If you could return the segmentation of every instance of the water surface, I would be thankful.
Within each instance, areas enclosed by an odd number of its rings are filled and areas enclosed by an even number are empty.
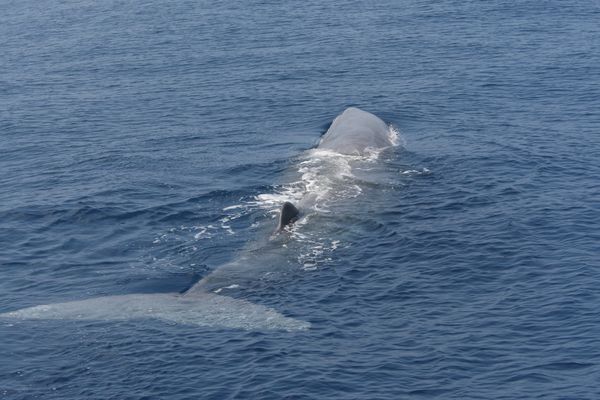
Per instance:
[[[97,321],[4,321],[0,322],[0,396],[9,399],[190,399],[260,398],[353,399],[441,398],[446,399],[597,398],[600,394],[599,232],[600,206],[600,68],[600,8],[589,2],[418,1],[344,2],[181,2],[84,1],[4,1],[0,18],[0,313],[24,307],[110,295],[181,292],[270,232],[277,201],[283,200],[298,181],[305,156],[334,117],[348,106],[359,106],[398,128],[402,145],[381,154],[375,162],[355,169],[347,187],[361,189],[339,198],[328,211],[303,226],[305,234],[278,263],[244,287],[230,289],[230,294],[312,324],[309,330],[295,332],[196,327],[153,320]]]

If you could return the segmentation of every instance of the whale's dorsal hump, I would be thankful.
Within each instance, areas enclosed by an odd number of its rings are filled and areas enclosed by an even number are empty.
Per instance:
[[[298,209],[290,202],[285,202],[281,208],[279,222],[278,227],[278,231],[282,230],[288,225],[296,221],[298,217],[299,213]]]

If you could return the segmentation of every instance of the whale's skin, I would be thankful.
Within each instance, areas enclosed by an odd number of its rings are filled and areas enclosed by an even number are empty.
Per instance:
[[[216,328],[227,328],[251,330],[277,330],[294,331],[310,329],[311,324],[306,321],[287,317],[273,309],[241,299],[222,295],[222,291],[238,286],[238,282],[250,282],[262,274],[269,273],[282,263],[281,241],[286,239],[277,234],[272,237],[249,243],[235,259],[216,268],[184,293],[135,294],[106,296],[60,303],[33,306],[0,314],[0,318],[27,319],[98,320],[112,321],[151,318],[174,323]],[[324,153],[332,161],[337,157],[368,155],[370,151],[378,151],[393,145],[389,127],[375,115],[351,106],[336,117],[316,148],[320,158]],[[291,204],[284,204],[281,212],[288,211],[280,216],[277,233],[281,233],[287,225],[296,219],[299,211]],[[298,204],[300,211],[313,207],[317,194],[308,190]]]
[[[319,149],[330,150],[341,154],[352,155],[363,155],[370,150],[379,150],[393,145],[390,134],[390,130],[387,124],[377,116],[368,112],[355,107],[351,107],[346,109],[343,113],[336,117],[327,131],[322,138],[318,146]]]

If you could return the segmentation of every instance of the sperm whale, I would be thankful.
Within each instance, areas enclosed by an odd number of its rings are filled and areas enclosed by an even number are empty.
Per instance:
[[[208,327],[231,328],[253,330],[267,330],[271,329],[290,331],[310,329],[310,322],[286,316],[269,307],[242,299],[222,295],[222,291],[240,282],[252,281],[262,271],[277,267],[281,260],[282,245],[276,240],[265,239],[259,247],[254,243],[250,245],[233,260],[216,268],[184,293],[129,294],[98,297],[82,300],[33,306],[0,314],[0,318],[28,319],[103,320],[107,321],[151,318],[176,323]],[[393,136],[388,125],[375,115],[351,106],[335,118],[315,149],[305,157],[304,164],[310,165],[318,160],[329,160],[336,157],[364,157],[394,145]],[[324,164],[319,164],[317,182],[328,189],[318,191],[308,185],[294,203],[286,200],[280,208],[275,237],[301,219],[306,210],[314,209],[320,197],[335,185],[326,186],[328,169],[322,168]]]

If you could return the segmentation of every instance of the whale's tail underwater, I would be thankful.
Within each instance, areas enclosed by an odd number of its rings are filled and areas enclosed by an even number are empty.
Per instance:
[[[229,328],[252,330],[279,330],[290,331],[305,330],[311,327],[309,322],[285,316],[279,312],[263,305],[252,303],[246,300],[217,294],[241,277],[252,279],[253,272],[244,261],[243,255],[240,259],[217,268],[184,293],[129,294],[99,297],[82,300],[34,306],[0,314],[0,318],[25,319],[95,320],[110,321],[151,318],[173,323],[208,327]],[[356,108],[348,108],[334,120],[329,129],[321,139],[317,149],[335,153],[339,155],[362,156],[373,150],[377,151],[393,145],[390,129],[383,121],[374,115]],[[301,217],[302,208],[286,201],[281,208],[276,233],[280,233]],[[311,198],[311,193],[306,192],[305,198]],[[300,200],[300,205],[307,202]]]
[[[167,322],[208,327],[231,328],[250,330],[280,330],[291,331],[304,330],[310,328],[310,323],[287,317],[268,307],[243,300],[208,292],[201,292],[191,296],[171,293],[118,295],[93,298],[84,300],[35,306],[1,314],[3,318],[34,319],[88,320],[111,321],[152,318]]]

